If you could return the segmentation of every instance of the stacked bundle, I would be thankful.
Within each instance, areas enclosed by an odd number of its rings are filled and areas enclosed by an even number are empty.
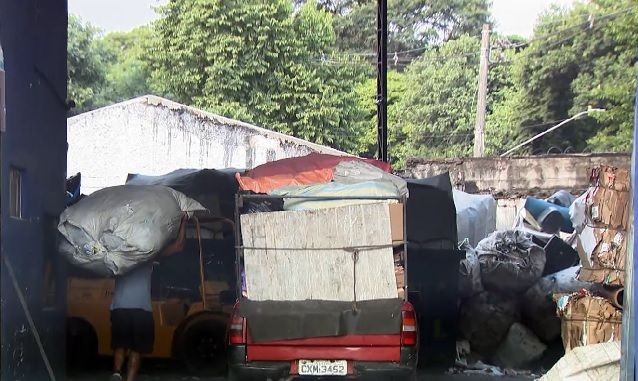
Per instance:
[[[578,233],[577,247],[582,267],[578,275],[578,280],[597,284],[593,291],[599,296],[593,296],[588,293],[575,293],[562,297],[558,312],[562,320],[562,336],[566,351],[574,347],[605,342],[612,340],[620,340],[620,327],[622,319],[622,302],[624,283],[630,193],[630,178],[627,170],[601,165],[591,171],[591,188],[575,202],[570,211],[571,218]]]
[[[621,334],[622,312],[618,309],[606,298],[591,295],[589,292],[583,291],[562,297],[558,300],[558,311],[562,321],[562,329],[563,343],[566,351],[569,351],[576,347],[613,341],[620,341]]]

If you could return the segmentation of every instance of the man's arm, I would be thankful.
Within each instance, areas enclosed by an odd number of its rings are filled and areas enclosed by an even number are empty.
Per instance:
[[[181,221],[179,231],[176,240],[166,247],[160,254],[162,256],[167,256],[181,252],[184,250],[185,242],[185,234],[186,226],[188,219],[187,215],[185,214]]]

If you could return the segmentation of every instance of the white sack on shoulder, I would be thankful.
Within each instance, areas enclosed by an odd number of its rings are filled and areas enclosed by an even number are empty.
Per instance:
[[[58,250],[73,264],[103,275],[121,275],[137,265],[152,259],[168,242],[176,237],[183,214],[205,209],[201,204],[170,188],[161,186],[129,186],[125,185],[103,189],[94,193],[67,209],[61,214],[58,229],[63,237]]]

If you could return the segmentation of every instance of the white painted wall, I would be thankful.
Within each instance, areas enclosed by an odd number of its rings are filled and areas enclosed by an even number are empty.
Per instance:
[[[68,120],[68,175],[82,172],[82,193],[89,194],[104,187],[124,184],[128,173],[137,173],[147,175],[161,175],[180,168],[251,168],[269,161],[305,155],[314,152],[344,154],[336,150],[266,130],[244,123],[220,117],[156,97],[147,96],[76,116]]]

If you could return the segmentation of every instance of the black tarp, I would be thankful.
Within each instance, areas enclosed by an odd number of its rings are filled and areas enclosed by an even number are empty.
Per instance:
[[[407,240],[415,246],[425,246],[446,249],[454,249],[458,244],[456,218],[456,210],[452,193],[452,187],[448,172],[443,174],[423,179],[407,179],[409,194],[406,207],[406,228]]]
[[[456,350],[458,311],[457,302],[459,298],[458,289],[459,265],[465,253],[460,251],[416,248],[408,244],[408,299],[414,306],[418,320],[420,347],[420,365],[452,366],[455,360]]]
[[[199,202],[215,215],[225,217],[234,221],[235,195],[238,190],[238,184],[235,178],[235,174],[241,170],[231,169],[216,170],[212,169],[180,169],[164,175],[158,176],[148,176],[136,174],[128,174],[126,185],[161,185],[166,186],[178,191]]]
[[[254,301],[243,298],[239,304],[239,314],[247,319],[252,341],[261,342],[316,337],[330,337],[357,334],[361,335],[372,334],[399,334],[401,327],[401,310],[403,302],[401,299],[386,299],[356,302],[356,312],[352,302],[308,300],[304,301]]]

